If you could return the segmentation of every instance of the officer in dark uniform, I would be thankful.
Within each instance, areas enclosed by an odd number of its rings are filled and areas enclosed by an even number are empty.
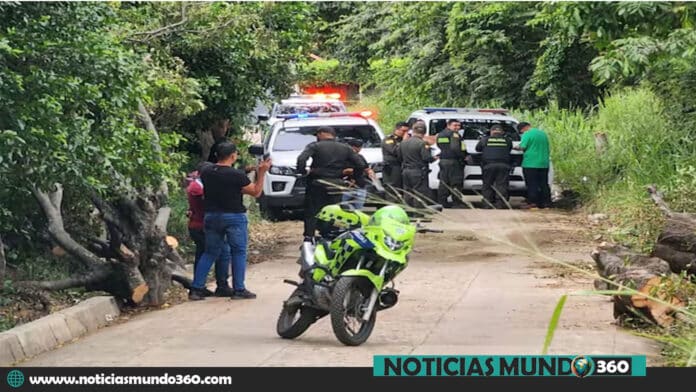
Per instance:
[[[426,132],[424,125],[415,125],[413,129],[412,136],[400,144],[398,150],[398,155],[402,163],[402,177],[406,203],[412,207],[419,208],[430,202],[430,191],[428,183],[429,164],[437,159],[437,157],[433,157],[429,147],[423,139]]]
[[[381,145],[384,165],[382,180],[385,186],[387,193],[387,198],[391,201],[397,202],[401,200],[401,190],[403,186],[401,170],[401,162],[398,156],[398,148],[401,142],[404,140],[404,136],[408,133],[409,129],[408,123],[402,122],[397,123],[393,133],[384,138]]]
[[[297,172],[303,176],[306,172],[307,159],[312,158],[312,163],[307,179],[307,185],[305,197],[304,241],[311,241],[315,235],[316,227],[316,215],[325,205],[340,203],[342,197],[343,175],[344,169],[351,168],[362,173],[367,167],[365,163],[351,147],[346,144],[338,142],[335,138],[336,132],[332,127],[320,127],[317,131],[317,141],[309,144],[297,159]]]
[[[463,144],[459,132],[461,128],[461,124],[458,120],[450,119],[447,124],[447,128],[437,134],[436,142],[440,150],[440,159],[439,164],[440,170],[439,175],[438,202],[445,208],[452,208],[455,203],[457,207],[464,206],[458,195],[461,194],[463,188],[465,155],[465,144]],[[450,204],[447,200],[451,193],[454,203]]]
[[[511,157],[512,141],[505,134],[502,126],[496,124],[491,127],[490,136],[483,136],[476,146],[476,151],[482,152],[482,162],[483,180],[482,195],[484,198],[484,208],[491,208],[491,206],[501,209],[506,207],[506,203],[509,199],[509,176],[511,168]]]

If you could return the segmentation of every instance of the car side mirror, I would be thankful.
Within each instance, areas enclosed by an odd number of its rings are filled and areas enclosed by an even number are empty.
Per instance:
[[[257,118],[258,122],[261,122],[268,121],[270,117],[269,115],[258,115]]]
[[[250,146],[249,146],[248,150],[251,155],[256,156],[263,156],[265,153],[265,149],[263,145],[261,144],[254,144]]]

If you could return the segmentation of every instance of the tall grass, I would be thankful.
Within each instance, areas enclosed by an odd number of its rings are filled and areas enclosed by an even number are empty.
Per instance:
[[[696,207],[694,200],[696,180],[695,143],[686,137],[687,133],[670,122],[660,99],[647,89],[630,89],[618,91],[605,97],[599,105],[589,112],[561,109],[553,105],[543,111],[521,112],[516,116],[547,131],[551,141],[553,162],[556,181],[561,187],[571,189],[579,193],[588,211],[610,213],[616,230],[608,234],[614,239],[643,251],[649,251],[662,223],[661,216],[646,196],[645,185],[654,184],[666,192],[667,200],[679,209]],[[608,143],[600,153],[595,146],[595,135],[598,131],[606,134]]]
[[[596,107],[587,110],[567,110],[553,104],[543,110],[514,112],[519,121],[527,121],[547,132],[551,142],[551,158],[553,163],[556,183],[563,188],[577,192],[584,203],[583,207],[586,212],[604,212],[610,216],[610,228],[606,233],[609,239],[644,253],[651,251],[664,222],[662,215],[647,197],[646,185],[654,184],[663,191],[671,207],[678,211],[696,211],[696,141],[690,139],[688,130],[671,122],[665,111],[670,109],[653,93],[645,88],[618,90],[605,97]],[[669,330],[662,329],[645,332],[648,336],[667,343],[666,356],[670,364],[682,366],[696,366],[696,319],[693,306],[689,310],[682,312],[689,321]],[[389,132],[396,122],[405,120],[414,108],[407,104],[383,100],[378,97],[369,97],[359,104],[374,109],[383,128]],[[564,303],[563,297],[552,315],[543,349],[545,352],[551,343]],[[602,151],[596,151],[595,134],[599,132],[606,134],[608,143]],[[544,255],[530,243],[530,252],[539,257],[570,267],[563,262]]]
[[[552,143],[552,157],[557,182],[562,186],[579,192],[587,211],[608,213],[612,225],[607,234],[610,239],[644,253],[651,252],[664,222],[663,216],[647,197],[646,185],[655,184],[666,193],[666,200],[677,210],[696,210],[696,141],[689,139],[688,132],[670,121],[664,105],[657,96],[647,89],[631,89],[616,92],[604,98],[592,111],[566,110],[551,105],[547,110],[519,113],[518,117],[546,130]],[[671,365],[696,366],[696,320],[693,312],[685,312],[687,322],[669,330],[656,329],[643,334],[666,343],[666,357]],[[606,134],[609,143],[599,152],[595,147],[595,135],[598,131]],[[557,308],[548,327],[551,337],[557,321]]]

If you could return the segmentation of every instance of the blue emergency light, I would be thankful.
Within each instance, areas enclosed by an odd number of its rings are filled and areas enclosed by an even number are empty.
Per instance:
[[[466,108],[436,107],[427,107],[423,109],[427,114],[438,112],[450,112],[469,113],[473,113],[478,112],[483,113],[502,114],[504,115],[509,113],[509,111],[505,109],[501,109],[497,108],[493,109],[483,108]]]
[[[277,118],[288,120],[289,119],[321,118],[334,117],[358,117],[367,118],[371,117],[373,113],[370,111],[364,111],[360,112],[343,112],[321,113],[302,113],[288,114],[278,115]]]
[[[426,113],[441,112],[455,112],[460,111],[456,108],[445,108],[431,107],[427,107],[423,109]]]

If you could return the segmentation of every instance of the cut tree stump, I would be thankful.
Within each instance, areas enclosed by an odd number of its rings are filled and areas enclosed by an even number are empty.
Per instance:
[[[670,266],[666,261],[656,257],[645,256],[634,252],[624,247],[604,242],[591,253],[600,276],[617,284],[612,284],[603,280],[595,280],[595,287],[600,290],[617,290],[624,291],[631,288],[639,293],[613,295],[614,309],[614,318],[629,316],[641,315],[663,327],[670,325],[674,320],[674,313],[677,308],[684,306],[685,302],[668,291],[662,283],[667,281],[672,273]]]

